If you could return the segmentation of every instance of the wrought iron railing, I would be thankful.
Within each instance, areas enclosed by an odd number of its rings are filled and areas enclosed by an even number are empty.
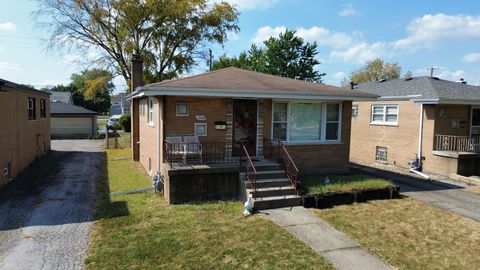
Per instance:
[[[295,192],[297,193],[298,179],[299,171],[291,156],[287,150],[284,144],[279,140],[264,139],[264,154],[266,158],[282,163],[286,172],[287,176],[290,181],[292,186],[295,188]]]
[[[257,187],[256,186],[257,172],[255,167],[249,155],[248,151],[245,146],[246,145],[242,145],[243,152],[243,156],[240,160],[240,169],[243,170],[245,183],[249,186],[252,191],[252,196],[255,200],[256,196],[256,191]]]
[[[232,163],[238,162],[238,158],[232,157],[231,150],[231,142],[184,143],[172,143],[165,141],[164,144],[164,162],[169,163],[171,168],[175,165],[215,164]]]
[[[462,136],[442,135],[436,134],[435,137],[434,147],[434,151],[443,151],[466,152],[471,152],[480,153],[480,136]]]

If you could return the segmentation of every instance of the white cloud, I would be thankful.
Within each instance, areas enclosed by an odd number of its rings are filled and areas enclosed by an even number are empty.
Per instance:
[[[352,46],[345,50],[335,50],[330,53],[330,58],[341,59],[345,62],[352,62],[363,63],[376,58],[390,57],[395,54],[389,50],[389,43],[382,42],[370,43],[363,42]]]
[[[16,25],[14,23],[8,22],[4,22],[6,23],[0,23],[0,30],[9,30],[11,31],[16,29]]]
[[[351,4],[344,5],[342,10],[338,13],[339,16],[344,17],[352,16],[356,16],[360,15],[360,12],[356,10],[353,6],[353,4],[349,3]]]
[[[219,2],[226,2],[235,6],[241,11],[252,10],[264,10],[269,8],[275,5],[280,1],[278,0],[212,0],[210,1],[214,3]]]
[[[341,48],[346,47],[352,44],[353,40],[350,35],[340,32],[334,32],[328,29],[314,26],[308,29],[302,28],[297,28],[297,35],[303,38],[307,41],[311,42],[316,41],[319,45],[324,46],[329,46],[335,48]]]
[[[343,48],[348,46],[352,44],[353,40],[351,36],[347,34],[340,32],[334,32],[328,29],[321,27],[314,26],[310,28],[296,28],[296,35],[300,36],[305,40],[309,42],[315,41],[321,46],[327,46],[335,48]],[[277,36],[281,33],[286,31],[288,29],[284,26],[280,26],[274,27],[269,26],[265,26],[258,29],[252,38],[252,42],[259,44],[271,37]],[[358,34],[356,31],[352,36],[357,36]]]
[[[278,36],[280,33],[285,32],[287,28],[284,26],[278,26],[274,28],[270,26],[263,26],[256,31],[253,38],[252,37],[252,42],[256,44],[261,44],[261,43],[269,38],[274,36]]]
[[[340,71],[338,72],[337,72],[333,74],[333,78],[338,81],[342,80],[346,77],[345,74],[346,76],[345,72],[341,71]]]
[[[472,53],[465,55],[462,59],[463,62],[467,63],[476,62],[480,61],[480,53]]]
[[[437,74],[434,74],[434,76],[442,79],[453,81],[457,81],[461,78],[465,78],[467,75],[465,71],[463,70],[449,71],[451,70],[444,70]]]
[[[394,48],[399,49],[405,49],[414,52],[423,47],[431,47],[440,42],[445,41],[467,40],[480,39],[480,17],[460,14],[458,15],[447,15],[440,13],[434,15],[428,14],[411,21],[407,28],[407,32],[408,36],[404,39],[400,39],[394,43]]]
[[[16,63],[12,63],[3,61],[0,61],[0,71],[3,71],[8,72],[6,71],[20,72],[21,68],[21,66],[20,65]]]

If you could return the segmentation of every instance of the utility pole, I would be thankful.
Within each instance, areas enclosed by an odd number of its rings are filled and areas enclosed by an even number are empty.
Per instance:
[[[209,71],[213,70],[212,69],[212,65],[213,57],[212,51],[213,50],[209,49],[209,62],[208,60],[209,66]]]
[[[430,71],[430,77],[433,77],[433,74],[434,70],[440,69],[437,67],[430,67],[432,68],[428,68],[426,69]]]

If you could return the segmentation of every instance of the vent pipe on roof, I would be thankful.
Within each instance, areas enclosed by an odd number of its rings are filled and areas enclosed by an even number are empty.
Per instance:
[[[358,85],[352,81],[350,83],[350,87],[352,91],[354,88],[354,86]]]
[[[460,78],[458,82],[457,80],[458,83],[467,84],[467,81],[464,80],[464,78]]]

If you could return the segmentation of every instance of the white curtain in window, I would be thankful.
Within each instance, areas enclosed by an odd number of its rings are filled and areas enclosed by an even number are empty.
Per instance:
[[[322,106],[321,104],[305,103],[290,103],[290,126],[289,135],[291,141],[314,140],[321,140],[321,130]]]

